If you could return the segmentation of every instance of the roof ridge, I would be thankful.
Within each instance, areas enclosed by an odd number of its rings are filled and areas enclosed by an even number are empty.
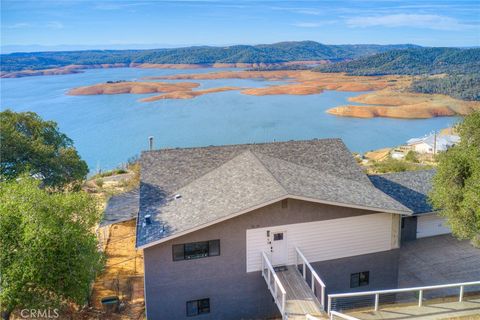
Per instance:
[[[410,170],[395,172],[390,172],[371,174],[367,174],[367,177],[378,176],[396,175],[406,174],[413,173],[432,172],[436,171],[436,168],[431,168],[433,169],[426,169],[414,170]]]
[[[302,139],[298,140],[276,141],[270,142],[246,143],[244,144],[240,143],[234,144],[212,145],[205,146],[177,147],[169,147],[161,149],[153,150],[144,150],[140,153],[156,153],[166,151],[178,150],[193,149],[217,148],[228,147],[244,146],[247,148],[250,146],[264,145],[275,144],[280,144],[304,142],[321,141],[342,141],[341,138],[315,138],[313,139]]]
[[[285,187],[275,176],[272,172],[265,164],[256,154],[256,152],[248,150],[250,151],[254,157],[262,166],[270,175],[280,186],[285,192],[286,194],[290,194]],[[263,153],[259,152],[260,154],[264,155]],[[279,158],[271,157],[277,159]],[[266,155],[265,155],[265,156],[269,157]]]

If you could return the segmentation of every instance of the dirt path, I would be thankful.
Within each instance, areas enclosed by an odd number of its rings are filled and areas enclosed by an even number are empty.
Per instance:
[[[130,303],[143,303],[144,299],[144,293],[143,276],[144,272],[143,265],[143,252],[135,249],[135,220],[132,220],[105,227],[110,229],[110,235],[105,249],[106,259],[106,264],[105,271],[95,281],[91,298],[91,305],[97,309],[102,309],[101,298],[108,296],[117,296],[123,301]]]

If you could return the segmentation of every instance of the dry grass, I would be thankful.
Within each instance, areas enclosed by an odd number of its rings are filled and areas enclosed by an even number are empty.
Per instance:
[[[106,261],[105,270],[95,281],[91,298],[91,305],[96,308],[101,308],[101,298],[108,296],[118,296],[123,300],[127,300],[133,302],[143,301],[143,276],[144,272],[143,265],[143,255],[141,250],[136,250],[135,245],[135,219],[105,227],[110,229],[110,235],[105,249]]]

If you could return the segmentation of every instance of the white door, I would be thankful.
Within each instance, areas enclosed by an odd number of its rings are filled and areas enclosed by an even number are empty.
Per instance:
[[[446,221],[444,217],[441,217],[435,214],[429,214],[425,215],[420,215],[417,219],[417,238],[421,238],[451,233],[450,228],[446,225]]]
[[[287,250],[287,246],[286,231],[273,231],[271,237],[271,257],[273,266],[286,265],[288,259]]]

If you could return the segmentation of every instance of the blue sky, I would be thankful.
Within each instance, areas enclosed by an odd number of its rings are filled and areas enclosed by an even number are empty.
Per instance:
[[[37,45],[55,48],[86,48],[166,47],[190,45],[218,45],[270,43],[289,40],[312,40],[328,44],[365,43],[390,44],[395,43],[412,43],[429,46],[480,46],[480,0],[464,1],[395,1],[389,0],[379,1],[343,0],[329,1],[133,1],[45,0],[2,0],[1,17],[1,42],[3,47],[22,46],[27,49]]]

